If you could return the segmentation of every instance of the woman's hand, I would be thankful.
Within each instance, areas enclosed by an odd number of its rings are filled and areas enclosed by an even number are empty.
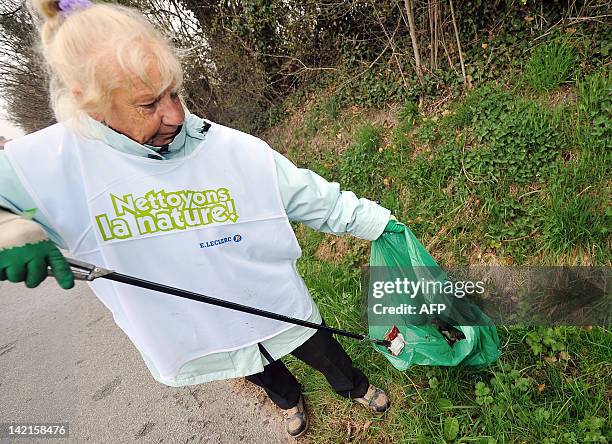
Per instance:
[[[31,220],[0,209],[0,280],[8,280],[12,282],[24,282],[29,289],[38,286],[47,276],[47,265],[51,267],[54,276],[61,288],[68,289],[74,287],[74,277],[68,264],[60,251],[48,238],[46,234],[39,224]]]

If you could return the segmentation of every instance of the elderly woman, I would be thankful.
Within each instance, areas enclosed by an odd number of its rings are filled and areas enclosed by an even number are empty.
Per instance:
[[[49,69],[52,105],[59,123],[9,143],[0,158],[0,279],[35,287],[45,279],[49,264],[61,288],[73,287],[73,276],[57,246],[67,249],[73,257],[121,272],[322,324],[323,320],[295,266],[301,251],[289,222],[298,221],[324,233],[349,234],[372,241],[381,235],[390,219],[390,211],[324,180],[309,170],[300,169],[259,139],[190,114],[184,107],[179,94],[182,78],[181,67],[170,45],[139,12],[123,7],[80,0],[35,0],[35,6],[44,19],[40,32],[43,52]],[[109,308],[118,326],[130,337],[156,381],[175,387],[240,376],[262,387],[283,411],[288,434],[299,437],[308,427],[299,383],[279,359],[290,353],[324,374],[334,391],[377,412],[384,412],[390,403],[384,391],[372,386],[335,339],[328,333],[98,279],[90,284],[97,297]]]

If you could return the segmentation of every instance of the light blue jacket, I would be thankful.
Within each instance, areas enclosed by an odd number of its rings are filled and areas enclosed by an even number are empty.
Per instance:
[[[367,199],[359,198],[349,191],[341,191],[338,183],[331,183],[310,170],[298,168],[281,154],[273,151],[275,160],[281,197],[289,220],[303,223],[318,231],[340,235],[347,233],[363,239],[374,240],[381,235],[390,217],[390,211]],[[161,383],[175,387],[196,384],[260,372],[267,363],[256,345],[229,352],[216,353],[195,359],[184,365],[177,376],[171,380],[162,379],[152,363],[144,353],[140,352],[153,377]],[[107,143],[115,149],[134,155],[151,156],[164,160],[189,155],[204,137],[200,130],[205,122],[197,116],[187,113],[183,128],[171,144],[167,153],[161,156],[156,148],[142,145],[91,119],[90,123]],[[4,153],[0,149],[0,206],[17,213],[32,209],[35,205],[9,163]],[[304,327],[297,326],[261,343],[276,360],[291,352],[314,334],[315,330]],[[36,212],[33,219],[41,224],[52,240],[59,246],[65,248],[65,242],[52,230],[42,214]],[[315,310],[309,321],[321,324],[320,314]]]

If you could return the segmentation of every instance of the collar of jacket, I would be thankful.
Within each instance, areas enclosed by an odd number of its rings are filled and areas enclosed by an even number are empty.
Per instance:
[[[195,140],[203,140],[206,134],[207,125],[204,120],[190,113],[185,108],[185,120],[179,133],[168,146],[163,155],[159,153],[162,148],[139,143],[103,124],[91,118],[87,118],[89,123],[99,138],[113,148],[125,153],[145,157],[149,157],[163,160],[167,158],[180,157],[184,153],[187,142]]]

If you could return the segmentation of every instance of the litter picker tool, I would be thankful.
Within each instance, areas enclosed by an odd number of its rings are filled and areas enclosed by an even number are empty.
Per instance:
[[[80,280],[91,281],[100,278],[168,294],[180,297],[247,313],[293,324],[320,330],[325,330],[332,333],[364,341],[368,341],[377,345],[390,348],[394,339],[375,339],[366,335],[354,333],[331,327],[314,323],[259,309],[185,290],[165,285],[123,274],[96,266],[73,258],[66,258],[72,270],[75,279]],[[52,275],[50,267],[47,274]],[[396,349],[398,344],[393,344]]]

